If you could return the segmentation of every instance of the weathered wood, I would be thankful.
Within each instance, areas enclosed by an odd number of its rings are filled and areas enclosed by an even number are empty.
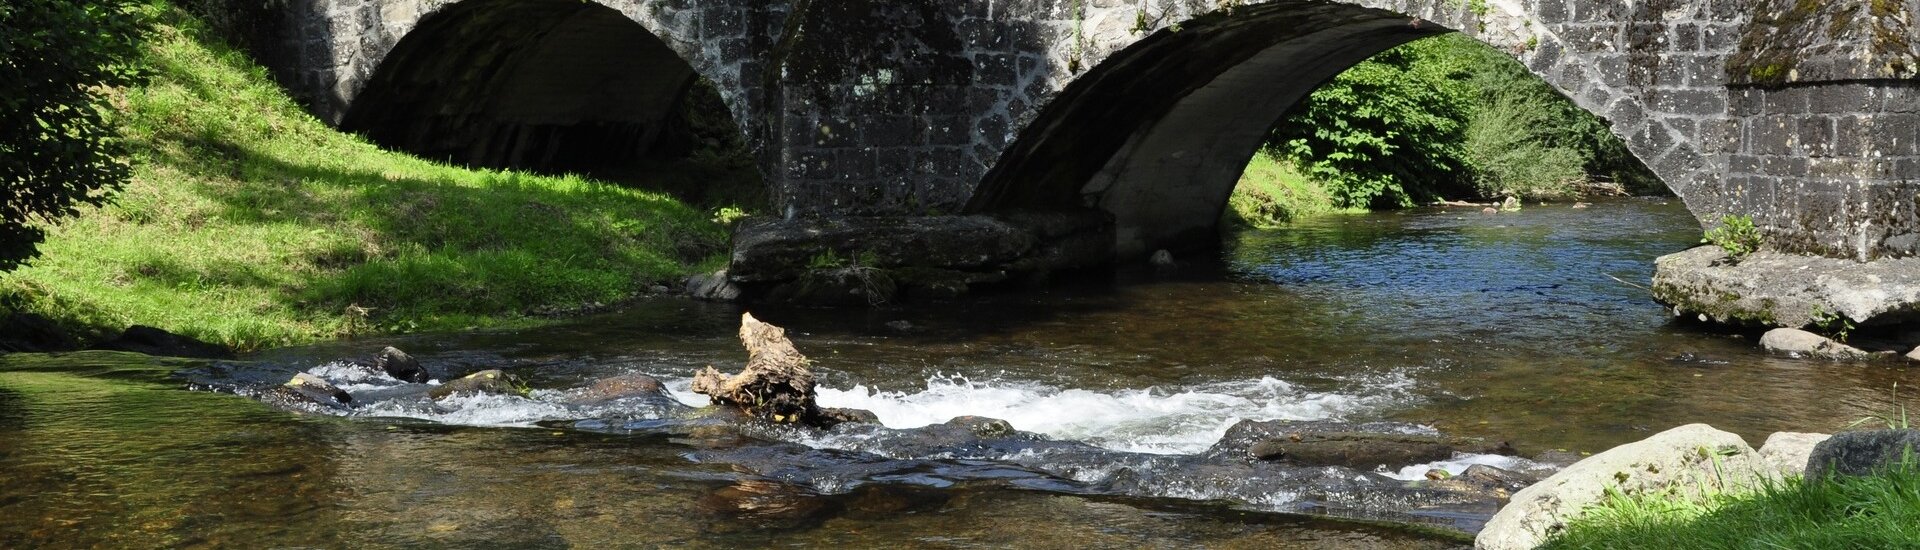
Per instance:
[[[748,365],[738,374],[730,377],[709,366],[695,375],[691,391],[709,396],[717,404],[734,406],[751,415],[779,423],[819,423],[820,412],[815,402],[815,379],[809,367],[810,361],[794,347],[782,328],[757,320],[749,313],[743,315],[739,336],[749,355]]]

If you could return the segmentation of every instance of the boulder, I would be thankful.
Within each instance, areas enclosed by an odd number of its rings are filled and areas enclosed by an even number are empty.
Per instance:
[[[1565,528],[1566,521],[1601,499],[1607,489],[1615,488],[1629,495],[1677,489],[1684,494],[1698,494],[1702,491],[1751,487],[1763,477],[1772,475],[1772,470],[1740,436],[1700,423],[1670,429],[1638,442],[1626,444],[1592,456],[1514,494],[1509,504],[1499,510],[1476,538],[1476,548],[1484,550],[1524,550],[1534,548]]]
[[[1920,346],[1916,346],[1914,349],[1905,354],[1905,357],[1911,360],[1920,361]]]
[[[431,378],[419,362],[409,354],[394,347],[389,346],[384,348],[376,359],[374,366],[380,371],[397,380],[413,383],[425,383]]]
[[[728,271],[723,269],[709,274],[699,274],[689,277],[686,283],[686,291],[693,298],[704,300],[728,302],[738,300],[741,295],[741,289],[728,279]]]
[[[1823,336],[1799,329],[1789,328],[1776,328],[1764,333],[1759,342],[1762,347],[1770,352],[1786,354],[1797,357],[1813,357],[1840,360],[1853,360],[1871,358],[1873,354],[1838,342]]]
[[[819,409],[816,404],[815,380],[808,361],[785,336],[782,328],[762,322],[746,312],[738,336],[749,353],[748,363],[740,373],[728,377],[710,366],[696,374],[692,384],[692,391],[709,396],[718,405],[733,407],[752,416],[777,423],[818,423]]]
[[[117,337],[97,345],[92,349],[133,352],[150,355],[207,359],[230,359],[234,357],[232,351],[222,346],[175,334],[154,327],[135,325],[130,327]]]
[[[1782,476],[1801,475],[1806,472],[1810,456],[1817,445],[1832,436],[1828,434],[1788,432],[1777,432],[1769,436],[1758,451],[1760,458]]]
[[[1470,466],[1461,473],[1453,478],[1465,482],[1489,488],[1501,489],[1509,492],[1518,491],[1539,481],[1540,477],[1527,473],[1517,472],[1483,464],[1475,464]]]
[[[1176,267],[1176,262],[1172,254],[1167,250],[1161,249],[1156,251],[1149,257],[1149,264],[1157,268],[1165,269]]]
[[[1655,299],[1674,308],[1676,315],[1696,315],[1719,323],[1784,327],[1810,326],[1824,315],[1838,315],[1862,327],[1895,324],[1920,319],[1920,257],[1878,259],[1866,262],[1763,251],[1754,253],[1735,263],[1720,247],[1707,245],[1658,258],[1651,288]]]
[[[819,415],[825,422],[820,423],[827,427],[844,423],[871,424],[881,424],[876,414],[868,410],[844,408],[821,408]]]
[[[1863,476],[1886,470],[1910,456],[1920,462],[1920,430],[1902,429],[1843,432],[1836,434],[1814,446],[1805,465],[1806,477],[1811,480],[1818,480],[1833,475]]]
[[[264,392],[263,397],[284,407],[311,408],[315,406],[327,408],[343,408],[353,401],[349,393],[316,376],[304,372],[295,374],[288,382]]]
[[[664,385],[654,377],[637,373],[630,373],[594,381],[592,385],[570,396],[566,400],[569,404],[582,405],[600,404],[620,399],[639,398],[649,399],[667,397]]]
[[[888,271],[869,267],[843,267],[828,269],[816,269],[805,271],[795,280],[776,286],[766,293],[766,302],[823,307],[836,306],[873,306],[892,302],[900,289]]]
[[[50,319],[41,315],[29,313],[11,313],[0,315],[0,353],[9,352],[23,352],[36,353],[66,351],[79,348],[76,340]]]
[[[527,393],[524,384],[519,378],[496,369],[490,369],[477,372],[434,387],[428,391],[429,397],[436,400],[459,394],[484,394],[523,395]]]

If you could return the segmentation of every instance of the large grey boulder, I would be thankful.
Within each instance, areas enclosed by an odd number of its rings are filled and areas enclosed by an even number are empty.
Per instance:
[[[1844,432],[1834,435],[1815,446],[1806,464],[1806,477],[1817,481],[1831,475],[1847,475],[1854,476],[1869,475],[1898,464],[1909,455],[1920,461],[1920,430],[1906,429]]]
[[[686,283],[686,291],[693,298],[704,300],[728,302],[738,300],[741,295],[741,290],[729,280],[727,270],[720,270],[709,274],[697,274],[690,277]]]
[[[1812,357],[1839,360],[1855,360],[1871,358],[1873,354],[1814,333],[1794,328],[1776,328],[1765,333],[1760,340],[1760,345],[1770,352],[1787,354],[1798,357]]]
[[[1476,548],[1487,550],[1524,550],[1534,548],[1565,528],[1566,522],[1590,505],[1600,501],[1607,489],[1614,488],[1628,494],[1675,490],[1694,495],[1706,490],[1749,487],[1773,473],[1756,451],[1737,435],[1702,424],[1691,424],[1667,430],[1639,442],[1625,444],[1587,458],[1513,495],[1511,502],[1494,515],[1476,539]]]
[[[1861,326],[1890,324],[1920,319],[1920,257],[1880,259],[1867,262],[1761,251],[1734,263],[1724,250],[1714,246],[1703,246],[1658,258],[1651,288],[1655,299],[1674,308],[1676,314],[1695,315],[1720,323],[1785,327],[1796,327],[1812,325],[1823,314],[1839,315]]]
[[[1809,458],[1818,444],[1830,438],[1831,434],[1788,432],[1779,432],[1770,435],[1758,451],[1762,460],[1770,466],[1783,477],[1791,475],[1801,475],[1805,473]]]

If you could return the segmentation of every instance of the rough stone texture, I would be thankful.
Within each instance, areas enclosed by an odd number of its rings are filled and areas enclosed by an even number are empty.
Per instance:
[[[425,383],[430,379],[430,375],[421,365],[418,360],[405,352],[390,346],[384,348],[375,361],[375,367],[389,376],[401,381],[415,383]]]
[[[1244,164],[1271,122],[1325,78],[1374,53],[1422,36],[1458,30],[1506,50],[1580,106],[1605,117],[1634,153],[1664,179],[1702,220],[1749,214],[1782,250],[1859,258],[1915,255],[1920,242],[1914,211],[1920,95],[1894,64],[1910,58],[1914,0],[1819,2],[1824,23],[1793,20],[1797,0],[1676,0],[1639,2],[1391,0],[1110,1],[872,0],[801,2],[790,0],[597,0],[646,34],[716,86],[771,183],[776,210],[801,217],[918,214],[1093,207],[1116,215],[1115,249],[1140,253],[1208,234]],[[568,103],[510,74],[495,78],[458,67],[500,57],[519,40],[488,41],[491,26],[454,24],[489,10],[551,13],[560,6],[593,11],[572,0],[291,0],[278,4],[280,41],[260,47],[281,80],[325,119],[338,122],[360,101],[410,81],[381,75],[390,66],[448,67],[446,77],[419,88],[428,96],[491,88],[511,97],[550,97],[552,112],[524,113],[479,148],[534,155],[565,149],[541,117],[613,111]],[[597,17],[584,33],[553,33],[537,42],[553,65],[666,61],[663,54],[609,62],[592,45],[635,33]],[[1729,59],[1768,61],[1782,52],[1803,57],[1789,80],[1729,88]],[[656,103],[636,100],[634,116],[608,116],[630,131]],[[499,36],[571,21],[541,15]],[[398,111],[393,116],[450,116],[440,111]],[[617,89],[652,90],[639,82]]]
[[[1798,357],[1813,357],[1837,360],[1855,360],[1871,358],[1873,354],[1807,331],[1791,328],[1776,328],[1765,333],[1760,340],[1761,347],[1771,352],[1788,354]]]
[[[1869,475],[1898,464],[1909,455],[1920,461],[1920,429],[1841,432],[1815,446],[1805,466],[1808,479],[1817,480],[1833,475],[1847,475],[1856,476]]]
[[[1782,83],[1791,82],[1914,78],[1920,71],[1920,27],[1914,24],[1920,17],[1920,0],[1867,0],[1839,1],[1761,0],[1753,3],[1754,19],[1743,34],[1738,52],[1727,64],[1728,78],[1737,83]]]
[[[1762,461],[1771,466],[1782,476],[1800,475],[1805,474],[1809,458],[1817,445],[1832,437],[1831,434],[1787,432],[1777,432],[1769,436],[1758,451]]]
[[[1678,315],[1697,316],[1720,323],[1786,327],[1812,326],[1822,312],[1842,316],[1860,326],[1900,323],[1920,318],[1920,258],[1883,259],[1870,262],[1775,253],[1762,251],[1730,266],[1726,253],[1717,247],[1705,246],[1657,258],[1652,290],[1655,299],[1674,308]]]
[[[352,398],[349,393],[316,376],[303,372],[295,374],[288,382],[279,387],[268,391],[283,401],[282,405],[306,404],[332,408],[342,407],[352,403]]]
[[[1772,475],[1773,469],[1740,436],[1699,423],[1670,429],[1638,442],[1622,445],[1583,460],[1513,495],[1510,503],[1497,512],[1476,538],[1475,547],[1484,550],[1529,550],[1564,528],[1565,522],[1588,505],[1597,502],[1610,486],[1630,495],[1675,490],[1693,495],[1707,489],[1751,486],[1764,476]]]
[[[739,299],[741,295],[740,289],[729,280],[727,270],[722,270],[709,274],[700,274],[689,277],[686,286],[686,290],[689,295],[697,299],[716,301],[733,301]]]
[[[524,393],[522,382],[516,377],[495,369],[481,371],[435,386],[427,392],[429,397],[436,400],[463,394],[498,394],[515,395]]]

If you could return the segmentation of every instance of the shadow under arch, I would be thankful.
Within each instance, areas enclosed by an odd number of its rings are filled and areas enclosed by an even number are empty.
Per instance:
[[[744,142],[730,112],[711,85],[703,85],[696,68],[645,27],[613,8],[582,0],[463,0],[427,16],[387,54],[341,120],[341,129],[362,134],[383,147],[470,166],[595,174],[631,172],[637,160],[683,157],[696,148]],[[726,117],[716,122],[702,117]]]
[[[1067,86],[1028,124],[985,177],[968,205],[968,211],[1096,208],[1113,214],[1116,224],[1115,254],[1125,256],[1216,239],[1215,226],[1244,168],[1277,121],[1300,100],[1339,73],[1376,54],[1413,40],[1454,31],[1440,24],[1390,11],[1348,4],[1294,0],[1279,1],[1210,13],[1159,31],[1110,56]]]

